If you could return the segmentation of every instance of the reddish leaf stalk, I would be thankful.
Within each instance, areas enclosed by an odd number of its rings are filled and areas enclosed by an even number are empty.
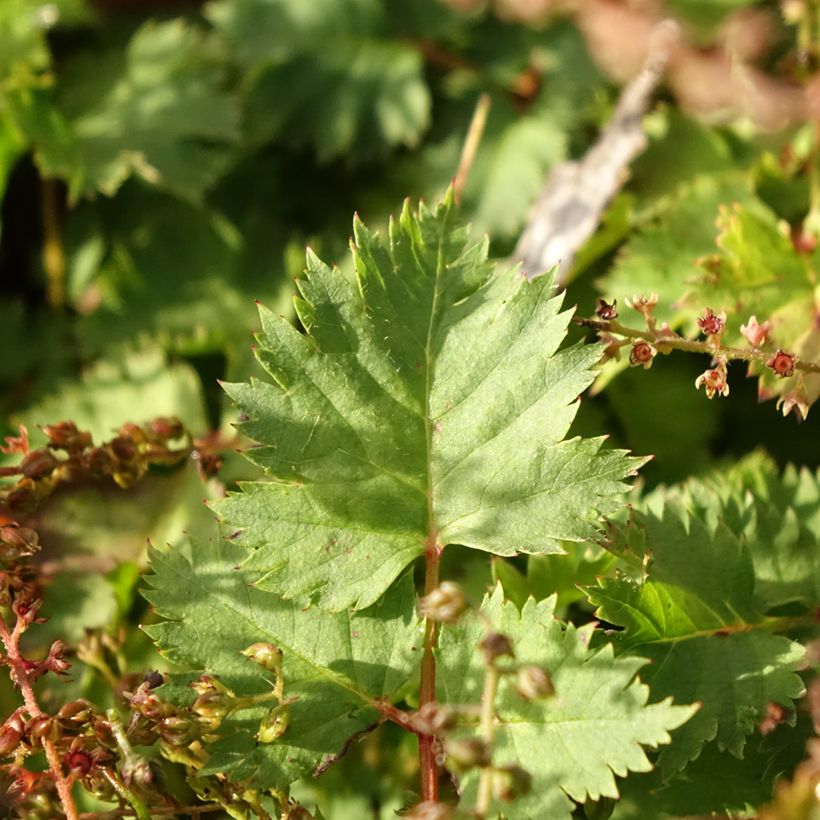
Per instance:
[[[420,733],[419,740],[420,785],[421,802],[437,802],[439,797],[438,782],[438,766],[436,761],[435,736]],[[425,626],[424,649],[421,667],[420,692],[420,708],[435,701],[436,693],[436,671],[434,651],[437,640],[437,623],[427,617]],[[428,544],[425,554],[425,596],[439,586],[441,547],[435,542]]]
[[[19,640],[24,624],[23,620],[18,618],[15,628],[10,632],[4,619],[0,617],[0,636],[5,648],[6,660],[10,668],[13,680],[20,689],[28,712],[31,719],[44,714],[40,708],[33,690],[33,683],[30,676],[26,670],[24,661],[19,648]],[[57,792],[65,813],[66,820],[78,820],[78,815],[71,791],[71,785],[64,773],[56,748],[50,739],[42,738],[41,742],[52,774]]]

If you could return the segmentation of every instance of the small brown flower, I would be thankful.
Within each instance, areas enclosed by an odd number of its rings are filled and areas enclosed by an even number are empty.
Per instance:
[[[707,398],[711,399],[716,395],[727,396],[729,393],[729,386],[727,380],[727,371],[725,363],[720,363],[713,368],[706,370],[696,379],[695,384],[696,390],[704,385]]]
[[[779,348],[776,352],[765,364],[778,376],[782,378],[788,377],[793,375],[795,368],[795,357]]]
[[[603,320],[608,321],[614,320],[618,317],[617,304],[617,300],[613,300],[613,303],[609,304],[603,299],[598,299],[597,307],[595,312],[598,317]]]
[[[657,353],[656,348],[648,342],[642,339],[635,339],[632,343],[629,359],[630,366],[636,367],[641,366],[647,369],[652,366],[653,360]]]

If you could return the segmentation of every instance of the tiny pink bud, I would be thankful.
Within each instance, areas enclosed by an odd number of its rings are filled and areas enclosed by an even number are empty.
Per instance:
[[[753,348],[760,348],[766,341],[772,325],[769,321],[765,321],[761,324],[759,324],[755,315],[752,315],[749,319],[748,324],[741,325],[740,330],[741,333]]]
[[[711,308],[707,308],[705,314],[697,319],[698,325],[704,334],[708,336],[713,336],[719,334],[724,330],[726,318],[726,313],[715,314]]]
[[[651,313],[654,308],[659,302],[659,294],[655,292],[649,296],[639,295],[635,295],[630,299],[625,299],[626,304],[633,309],[642,314]]]
[[[788,377],[793,375],[795,368],[795,357],[779,348],[776,353],[766,362],[767,367],[774,371],[776,375],[782,378]]]
[[[653,345],[642,339],[635,339],[632,343],[629,359],[630,367],[642,366],[646,369],[651,367],[657,351]]]

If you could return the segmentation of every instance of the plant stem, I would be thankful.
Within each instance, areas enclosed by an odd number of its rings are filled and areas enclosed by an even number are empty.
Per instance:
[[[577,317],[572,320],[580,326],[592,328],[625,337],[645,340],[659,346],[664,346],[674,349],[714,356],[718,354],[729,361],[733,360],[754,361],[764,364],[771,357],[771,353],[752,348],[746,349],[723,346],[715,346],[712,342],[688,340],[676,334],[668,335],[661,331],[628,327],[615,320],[605,320]],[[811,373],[820,373],[820,363],[794,358],[794,368]]]
[[[490,662],[486,668],[481,703],[481,711],[480,726],[482,738],[489,749],[492,749],[494,737],[495,702],[500,674],[494,663]],[[484,818],[490,810],[492,794],[493,770],[491,766],[485,766],[481,771],[476,802],[474,812],[478,818]]]
[[[23,622],[20,618],[11,633],[4,619],[0,616],[0,635],[5,649],[6,661],[10,669],[13,682],[20,688],[26,708],[31,718],[37,717],[44,714],[40,708],[33,689],[33,683],[26,669],[19,647],[19,638],[23,628]],[[78,815],[71,791],[71,785],[65,776],[56,748],[50,739],[44,737],[41,741],[54,781],[55,786],[67,820],[78,820]]]
[[[110,770],[102,766],[100,770],[102,775],[109,783],[118,795],[126,802],[130,805],[134,812],[135,817],[139,820],[151,820],[151,815],[145,803],[130,789]]]
[[[462,193],[474,161],[485,127],[491,103],[491,98],[489,94],[483,92],[479,97],[472,117],[462,149],[457,170],[453,180],[453,189],[456,202],[460,203]]]
[[[421,667],[420,694],[420,708],[435,701],[436,693],[436,671],[434,651],[437,640],[437,623],[427,617],[425,625],[424,649]],[[431,735],[419,734],[420,789],[422,802],[438,800],[438,766],[436,762],[435,737]],[[439,586],[441,547],[431,539],[425,552],[425,596]]]
[[[59,184],[55,179],[42,180],[41,188],[42,206],[42,224],[44,237],[43,246],[43,265],[46,275],[48,304],[55,310],[63,310],[65,303],[65,256],[60,229]]]

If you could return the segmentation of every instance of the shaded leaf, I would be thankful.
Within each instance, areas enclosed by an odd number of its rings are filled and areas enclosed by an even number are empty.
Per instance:
[[[152,553],[148,597],[165,622],[147,629],[165,655],[184,669],[205,670],[243,696],[271,691],[271,674],[243,656],[240,651],[255,642],[271,642],[283,651],[284,696],[298,698],[289,708],[290,724],[285,734],[272,744],[258,743],[254,736],[267,707],[239,711],[222,723],[219,740],[209,747],[210,757],[204,773],[223,773],[235,782],[249,780],[256,788],[280,788],[311,771],[326,758],[339,752],[347,739],[379,719],[375,699],[393,697],[414,670],[420,658],[421,635],[414,609],[414,589],[408,575],[380,602],[363,612],[332,615],[316,609],[305,611],[256,586],[257,574],[239,568],[247,551],[233,543],[218,541],[192,543],[189,558],[180,550]]]
[[[130,175],[196,202],[226,168],[231,158],[231,146],[238,138],[238,110],[232,97],[224,90],[225,76],[219,44],[212,36],[178,19],[165,22],[147,21],[123,48],[119,43],[99,53],[80,55],[62,69],[55,104],[45,93],[16,99],[16,117],[35,144],[37,161],[43,173],[66,179],[73,200],[98,191],[112,196]]]
[[[211,2],[207,14],[214,25],[232,44],[238,61],[248,71],[247,129],[254,144],[275,138],[299,147],[306,143],[314,146],[321,160],[344,155],[363,156],[378,155],[394,145],[415,145],[429,120],[430,96],[423,74],[423,61],[420,52],[405,42],[387,38],[385,15],[380,3],[373,0],[327,0],[306,4],[293,0],[243,0],[239,2]]]
[[[792,710],[794,700],[803,694],[803,683],[793,670],[805,653],[800,645],[771,631],[779,626],[764,619],[764,608],[755,592],[755,569],[747,549],[720,518],[708,521],[669,499],[660,512],[635,512],[628,524],[619,530],[612,548],[627,560],[645,568],[645,574],[602,579],[588,591],[588,599],[597,606],[595,615],[626,630],[618,635],[621,648],[655,661],[645,676],[655,696],[671,695],[680,700],[698,701],[703,705],[697,715],[675,734],[675,743],[661,753],[660,764],[666,777],[682,768],[698,756],[704,743],[716,738],[719,747],[741,757],[747,738],[772,701]]]

